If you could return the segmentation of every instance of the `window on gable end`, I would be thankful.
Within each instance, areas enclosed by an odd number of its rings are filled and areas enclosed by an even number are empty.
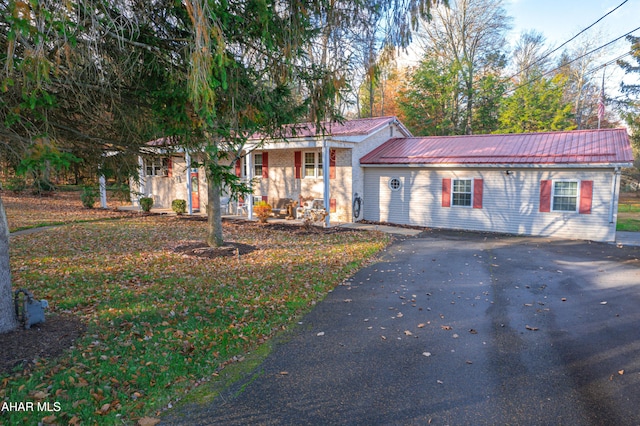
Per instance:
[[[554,180],[552,187],[552,211],[564,211],[575,212],[577,211],[579,194],[578,187],[578,181]]]
[[[452,206],[461,206],[468,207],[472,206],[472,201],[473,179],[452,179]]]

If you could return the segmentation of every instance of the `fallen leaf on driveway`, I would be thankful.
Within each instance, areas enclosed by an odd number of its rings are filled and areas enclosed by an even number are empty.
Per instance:
[[[405,330],[404,333],[406,336],[411,336],[413,333],[408,330]]]
[[[471,329],[470,328],[469,333],[473,334],[477,334],[478,333],[477,330],[473,329]]]
[[[423,323],[420,324],[419,323],[417,327],[420,328],[424,328],[425,326],[425,324]]]
[[[534,327],[527,325],[524,327],[528,330],[534,331],[538,331],[539,329],[536,327]]]
[[[324,336],[325,333],[323,332],[319,332],[318,331],[317,336]]]
[[[430,357],[431,355],[431,353],[429,352],[423,352],[422,355],[426,357]]]
[[[443,325],[442,324],[441,329],[446,330],[451,330],[452,328],[451,326],[447,325]]]
[[[603,301],[599,303],[602,305],[606,305],[607,303],[607,301]]]
[[[624,370],[619,370],[618,373],[619,375],[623,375],[624,374]]]
[[[139,419],[137,423],[138,426],[154,426],[161,422],[159,418],[146,417],[142,417],[144,418]]]

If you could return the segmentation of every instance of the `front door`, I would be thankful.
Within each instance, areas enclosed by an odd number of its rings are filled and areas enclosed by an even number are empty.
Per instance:
[[[191,194],[192,206],[193,210],[199,210],[199,186],[198,171],[191,171]]]

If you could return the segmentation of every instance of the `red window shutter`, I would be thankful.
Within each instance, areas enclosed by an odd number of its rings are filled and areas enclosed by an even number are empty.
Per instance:
[[[450,207],[451,205],[451,180],[450,178],[446,178],[442,180],[442,207]]]
[[[540,183],[540,201],[539,212],[551,212],[551,202],[552,180],[541,180]]]
[[[265,202],[268,202],[268,196],[264,195],[262,197],[261,195],[261,200]]]
[[[331,213],[335,213],[337,210],[337,204],[336,199],[333,198],[329,200],[330,212]]]
[[[483,204],[483,179],[473,179],[473,208],[481,209]]]
[[[299,179],[301,178],[302,158],[302,152],[300,151],[295,151],[294,154],[295,177],[295,179]]]
[[[167,175],[168,177],[172,177],[173,173],[173,159],[172,157],[168,157],[168,171]]]
[[[330,150],[329,167],[329,179],[335,179],[336,177],[336,150],[331,149],[333,150]]]
[[[235,168],[235,172],[236,176],[241,177],[241,171],[242,167],[241,163],[241,159],[239,159],[236,161]]]
[[[580,197],[579,214],[590,214],[592,205],[593,185],[593,181],[581,181],[580,188]]]
[[[263,152],[262,155],[262,178],[267,179],[268,177],[268,152]]]

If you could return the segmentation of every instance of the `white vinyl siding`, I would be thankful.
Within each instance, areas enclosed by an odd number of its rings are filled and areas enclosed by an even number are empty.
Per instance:
[[[479,169],[465,169],[449,170],[422,168],[365,167],[364,192],[364,219],[369,220],[428,227],[498,232],[527,235],[537,235],[589,239],[597,241],[612,241],[615,237],[615,214],[613,223],[609,223],[609,213],[613,180],[613,170],[592,170],[586,169],[564,170],[551,170],[537,169],[517,170],[508,176],[503,170]],[[592,180],[594,189],[591,214],[580,214],[576,211],[555,211],[548,213],[540,213],[540,180],[571,181]],[[452,180],[452,191],[454,179],[483,179],[483,209],[442,207],[442,182],[444,178]],[[393,177],[400,177],[403,183],[402,191],[391,191],[387,182]]]

